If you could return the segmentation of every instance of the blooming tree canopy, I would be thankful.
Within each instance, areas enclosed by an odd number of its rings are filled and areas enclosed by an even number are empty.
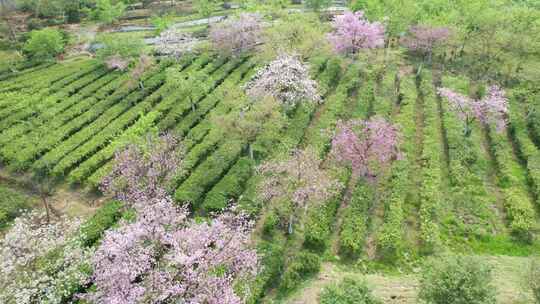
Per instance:
[[[385,31],[384,26],[378,22],[369,22],[365,17],[363,11],[358,11],[354,13],[349,12],[336,16],[333,21],[332,24],[334,31],[328,35],[328,39],[333,46],[336,52],[343,54],[355,54],[364,49],[371,49],[380,47],[384,45]]]
[[[237,18],[226,19],[224,22],[213,24],[210,29],[209,36],[214,47],[221,52],[228,54],[238,55],[247,51],[251,51],[261,42],[262,32],[261,19],[259,15],[253,14],[243,13]]]
[[[337,131],[332,141],[332,153],[338,161],[351,165],[354,176],[373,177],[377,177],[377,169],[382,169],[388,164],[401,157],[399,147],[401,140],[401,136],[398,127],[388,122],[382,118],[376,117],[366,121],[362,121],[354,120],[346,122],[338,121]]]
[[[116,164],[111,175],[103,182],[103,188],[125,202],[134,212],[135,219],[130,221],[122,220],[117,229],[107,231],[92,260],[96,290],[82,297],[97,303],[149,303],[180,302],[188,304],[207,303],[217,303],[232,304],[243,303],[242,296],[237,294],[232,286],[239,280],[247,280],[256,274],[258,267],[258,259],[256,251],[248,247],[249,235],[252,225],[244,215],[227,212],[208,222],[199,223],[189,218],[189,210],[177,206],[166,191],[168,183],[181,165],[181,159],[175,151],[179,145],[178,141],[170,135],[165,135],[158,138],[149,138],[143,147],[131,146],[116,155]]]
[[[38,212],[33,212],[17,217],[11,228],[0,242],[0,303],[62,303],[65,296],[73,292],[86,281],[88,274],[85,270],[89,267],[88,262],[92,255],[92,250],[81,246],[75,237],[80,227],[81,221],[77,219],[70,219],[66,217],[59,218],[54,221],[48,221],[45,215]]]
[[[328,199],[337,193],[342,186],[338,181],[331,178],[327,172],[321,169],[322,161],[313,150],[294,150],[289,158],[284,160],[267,162],[258,167],[258,172],[264,176],[264,180],[259,186],[259,192],[262,199],[266,201],[274,200],[281,201],[291,201],[293,209],[290,215],[289,224],[289,233],[292,233],[292,224],[295,214],[302,210],[306,211],[310,207],[315,207],[323,203]]]
[[[97,303],[157,303],[181,301],[185,303],[222,303],[227,304],[242,303],[242,298],[234,292],[233,285],[236,280],[246,280],[257,273],[258,261],[256,251],[248,248],[249,232],[252,225],[241,216],[226,213],[209,222],[197,223],[187,218],[188,214],[186,209],[176,207],[170,198],[161,198],[133,205],[137,213],[135,222],[122,222],[120,228],[107,232],[92,261],[94,267],[96,291],[88,295],[89,299]]]
[[[486,95],[481,99],[475,100],[461,94],[457,93],[450,89],[446,88],[438,88],[438,94],[448,100],[450,107],[465,123],[465,135],[469,136],[471,132],[470,124],[476,119],[483,124],[494,124],[498,132],[504,131],[506,127],[509,108],[508,107],[508,100],[505,95],[505,91],[497,85],[494,85],[489,87]]]
[[[179,140],[170,134],[166,134],[159,137],[151,136],[147,136],[143,145],[130,145],[123,150],[116,153],[115,159],[115,163],[110,174],[103,179],[100,189],[104,192],[112,195],[117,199],[131,204],[142,201],[145,202],[155,198],[163,198],[167,196],[167,188],[168,184],[176,174],[180,168],[182,161],[182,153]]]
[[[445,41],[449,38],[451,33],[449,28],[443,27],[434,27],[418,25],[416,26],[412,26],[409,30],[410,35],[406,36],[401,39],[401,43],[406,47],[412,50],[427,54],[432,51],[435,46]]]
[[[267,96],[272,96],[282,104],[289,107],[293,107],[301,101],[320,102],[321,98],[318,92],[317,83],[310,78],[308,67],[299,60],[295,55],[281,54],[267,66],[257,72],[251,81],[246,85],[247,93],[250,97],[258,99]]]

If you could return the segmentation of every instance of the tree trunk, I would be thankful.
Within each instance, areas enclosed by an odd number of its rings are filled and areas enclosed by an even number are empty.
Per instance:
[[[254,159],[254,155],[253,148],[251,143],[249,143],[248,146],[249,153],[250,159],[254,160],[252,159]]]
[[[289,217],[288,232],[289,235],[292,235],[293,233],[293,214],[291,213]]]
[[[48,225],[50,222],[50,211],[48,203],[46,198],[45,195],[41,195],[41,199],[43,204],[46,211],[46,219]]]

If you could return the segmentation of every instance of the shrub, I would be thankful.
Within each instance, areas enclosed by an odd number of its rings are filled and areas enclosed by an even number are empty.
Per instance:
[[[24,47],[24,51],[31,59],[39,61],[44,61],[52,59],[63,51],[65,43],[63,36],[58,30],[49,28],[39,30],[35,30],[30,33],[30,38],[26,43]]]
[[[257,251],[261,259],[262,270],[258,274],[256,278],[250,283],[251,295],[246,301],[247,304],[251,304],[260,303],[260,297],[261,299],[267,289],[275,284],[283,270],[283,258],[284,250],[283,246],[273,243],[263,241],[257,246]]]
[[[300,284],[303,280],[312,275],[320,271],[320,257],[316,254],[308,252],[300,252],[298,255],[294,256],[287,266],[285,271],[283,274],[280,288],[282,292],[287,292],[292,290]]]
[[[477,257],[463,256],[456,255],[433,259],[423,268],[420,285],[419,297],[427,303],[432,304],[484,304],[495,303],[495,289],[492,283],[492,268]]]
[[[81,226],[80,231],[80,235],[81,243],[85,246],[90,246],[94,245],[97,241],[101,239],[105,231],[116,223],[119,219],[121,215],[121,211],[123,204],[117,201],[112,201],[107,203],[102,207],[87,221]]]
[[[376,304],[383,303],[372,296],[371,291],[367,286],[366,281],[358,281],[351,278],[345,278],[342,282],[336,285],[331,285],[324,288],[320,296],[319,301],[320,304]]]
[[[97,0],[95,10],[90,14],[93,19],[97,20],[106,24],[111,24],[117,21],[124,13],[126,6],[123,2],[119,1],[119,2],[113,5],[110,0]]]
[[[10,189],[0,186],[0,228],[2,228],[8,224],[8,222],[20,215],[24,210],[29,208],[30,204],[28,200],[25,196]]]

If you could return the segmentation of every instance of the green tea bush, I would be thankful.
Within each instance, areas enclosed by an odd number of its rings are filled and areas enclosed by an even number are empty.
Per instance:
[[[319,299],[319,304],[380,304],[381,302],[373,296],[365,281],[359,281],[352,278],[346,278],[338,284],[325,287],[322,292]]]
[[[253,161],[245,157],[239,159],[235,165],[230,170],[224,178],[209,191],[202,205],[203,210],[206,212],[211,212],[220,211],[226,208],[230,200],[238,198],[242,193],[244,189],[245,183],[248,180],[252,173]]]
[[[283,271],[283,261],[284,249],[282,245],[264,241],[261,241],[256,250],[261,258],[262,271],[258,273],[255,279],[251,283],[249,287],[251,291],[250,298],[246,299],[246,303],[251,304],[260,303],[260,299],[264,296],[265,291],[270,287],[276,284]]]
[[[52,60],[56,56],[63,52],[65,44],[64,38],[61,32],[55,29],[49,28],[39,30],[35,30],[30,33],[30,38],[25,44],[23,49],[26,54],[33,60],[39,61],[43,61]]]
[[[121,212],[123,205],[121,202],[116,201],[112,201],[107,203],[99,209],[97,211],[92,217],[81,226],[80,233],[80,238],[83,245],[88,247],[92,246],[101,239],[105,231],[116,223],[120,218],[122,214]]]
[[[303,251],[298,254],[294,256],[287,266],[283,274],[280,287],[281,292],[285,293],[290,291],[297,287],[301,282],[310,276],[318,272],[319,272],[321,264],[320,257],[316,254],[304,251]]]
[[[0,228],[5,227],[9,222],[22,213],[22,212],[30,207],[30,203],[27,197],[22,194],[5,187],[0,186]]]
[[[374,198],[374,190],[365,181],[359,181],[354,191],[349,205],[343,214],[343,220],[339,236],[340,252],[348,256],[358,256],[361,252],[363,247],[367,229],[368,212]]]
[[[495,304],[495,288],[492,283],[492,268],[479,258],[468,256],[453,255],[443,257],[433,258],[429,261],[422,271],[420,283],[419,298],[429,304]]]

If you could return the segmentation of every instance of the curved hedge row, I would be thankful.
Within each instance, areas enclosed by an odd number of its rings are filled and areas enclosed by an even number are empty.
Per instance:
[[[46,109],[38,116],[31,118],[24,123],[18,123],[0,133],[0,146],[3,146],[16,140],[21,138],[20,136],[28,133],[40,128],[45,124],[54,119],[56,122],[56,118],[61,115],[66,111],[75,106],[78,106],[80,103],[96,94],[98,90],[103,90],[110,83],[117,79],[119,73],[108,73],[104,76],[94,81],[82,89],[74,95],[70,96],[66,101],[59,103],[52,107]]]

